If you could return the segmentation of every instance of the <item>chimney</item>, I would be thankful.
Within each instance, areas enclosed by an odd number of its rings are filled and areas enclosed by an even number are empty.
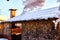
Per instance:
[[[16,10],[18,9],[9,9],[10,11],[10,18],[12,18],[16,16]]]

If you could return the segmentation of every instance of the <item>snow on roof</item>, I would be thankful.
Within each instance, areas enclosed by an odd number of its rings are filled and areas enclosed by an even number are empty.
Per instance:
[[[23,11],[23,14],[15,17],[8,20],[6,20],[11,22],[14,21],[18,21],[31,20],[42,19],[46,19],[55,17],[58,18],[59,12],[58,8],[60,7],[55,7],[51,8],[43,10],[38,9],[34,11],[29,11],[24,13]]]

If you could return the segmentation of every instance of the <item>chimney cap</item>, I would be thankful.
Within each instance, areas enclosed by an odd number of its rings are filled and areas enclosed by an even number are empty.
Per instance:
[[[11,11],[16,11],[18,9],[8,9]]]

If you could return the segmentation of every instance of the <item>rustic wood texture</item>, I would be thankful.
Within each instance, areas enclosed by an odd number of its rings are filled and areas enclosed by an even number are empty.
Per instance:
[[[60,35],[60,21],[58,24],[58,32]]]
[[[22,22],[23,26],[22,24],[22,30],[23,28],[22,33],[22,40],[58,40],[58,36],[56,30],[54,28],[54,23],[50,20],[38,20],[36,21],[30,21]]]

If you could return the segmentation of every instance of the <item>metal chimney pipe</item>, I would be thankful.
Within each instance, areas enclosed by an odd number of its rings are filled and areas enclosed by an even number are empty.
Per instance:
[[[12,18],[16,16],[16,10],[18,9],[9,9],[10,11],[10,18]]]

